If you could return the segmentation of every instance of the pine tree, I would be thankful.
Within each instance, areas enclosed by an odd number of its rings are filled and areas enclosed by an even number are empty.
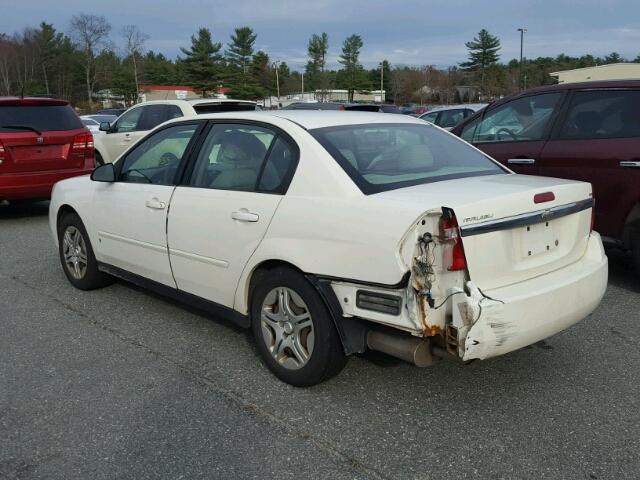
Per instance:
[[[464,43],[469,52],[468,55],[469,61],[459,64],[464,69],[473,72],[480,72],[481,76],[481,88],[484,92],[485,72],[488,67],[498,62],[499,58],[498,52],[501,48],[500,41],[496,36],[492,36],[486,29],[481,29],[477,37],[472,41]]]
[[[197,35],[191,37],[192,47],[188,49],[181,47],[181,51],[185,55],[185,59],[179,58],[179,62],[185,78],[186,83],[201,91],[203,96],[206,97],[206,92],[214,89],[220,79],[220,65],[221,57],[219,53],[222,46],[221,43],[213,43],[210,30],[206,28],[200,28]]]
[[[363,42],[360,36],[355,34],[350,36],[343,42],[342,53],[338,61],[343,67],[342,72],[342,80],[348,92],[348,101],[352,102],[355,90],[362,87],[363,79],[363,69],[359,61],[360,50],[363,46]]]
[[[257,36],[250,27],[241,27],[235,29],[231,36],[231,40],[226,55],[229,64],[232,68],[242,86],[246,88],[249,78],[249,69],[253,53],[253,47]]]
[[[308,45],[308,61],[305,70],[306,79],[308,84],[311,89],[322,89],[326,88],[326,76],[324,71],[326,64],[326,57],[328,49],[328,34],[324,32],[319,35],[314,33],[309,40]]]

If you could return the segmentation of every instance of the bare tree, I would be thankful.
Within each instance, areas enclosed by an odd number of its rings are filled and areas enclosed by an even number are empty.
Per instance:
[[[136,94],[139,93],[139,87],[137,61],[136,57],[139,55],[142,56],[144,52],[144,45],[149,36],[141,31],[136,25],[126,25],[121,30],[121,34],[125,41],[125,50],[127,55],[131,56],[133,65],[135,86],[136,86]]]
[[[88,14],[80,14],[72,17],[71,24],[71,29],[72,35],[79,49],[83,52],[84,58],[84,69],[88,100],[91,107],[92,105],[92,95],[96,79],[95,57],[108,43],[108,36],[111,30],[111,26],[103,16],[99,16]]]

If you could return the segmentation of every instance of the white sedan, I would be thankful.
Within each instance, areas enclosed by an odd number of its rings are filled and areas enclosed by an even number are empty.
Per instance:
[[[500,356],[555,334],[588,316],[599,304],[607,285],[607,261],[599,235],[591,230],[594,198],[589,183],[514,174],[475,148],[439,128],[412,117],[359,112],[281,111],[215,114],[165,122],[129,149],[115,164],[104,164],[87,177],[68,179],[55,185],[50,206],[50,222],[65,275],[74,286],[86,290],[104,286],[118,277],[174,297],[252,329],[261,356],[276,376],[297,386],[316,384],[340,372],[350,354],[373,348],[421,366],[447,356],[463,361]]]

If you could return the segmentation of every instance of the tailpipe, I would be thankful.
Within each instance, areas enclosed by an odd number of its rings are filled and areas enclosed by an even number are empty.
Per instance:
[[[432,365],[436,359],[432,353],[431,342],[427,339],[423,339],[406,335],[385,332],[378,330],[370,330],[367,334],[367,345],[369,349],[382,352],[402,360],[420,367],[424,367]]]

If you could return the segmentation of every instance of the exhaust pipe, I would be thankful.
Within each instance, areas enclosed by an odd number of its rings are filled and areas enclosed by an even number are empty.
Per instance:
[[[430,341],[407,335],[401,335],[383,332],[379,330],[369,330],[367,337],[367,345],[369,349],[379,351],[420,367],[424,367],[432,365],[435,360],[432,353]]]

